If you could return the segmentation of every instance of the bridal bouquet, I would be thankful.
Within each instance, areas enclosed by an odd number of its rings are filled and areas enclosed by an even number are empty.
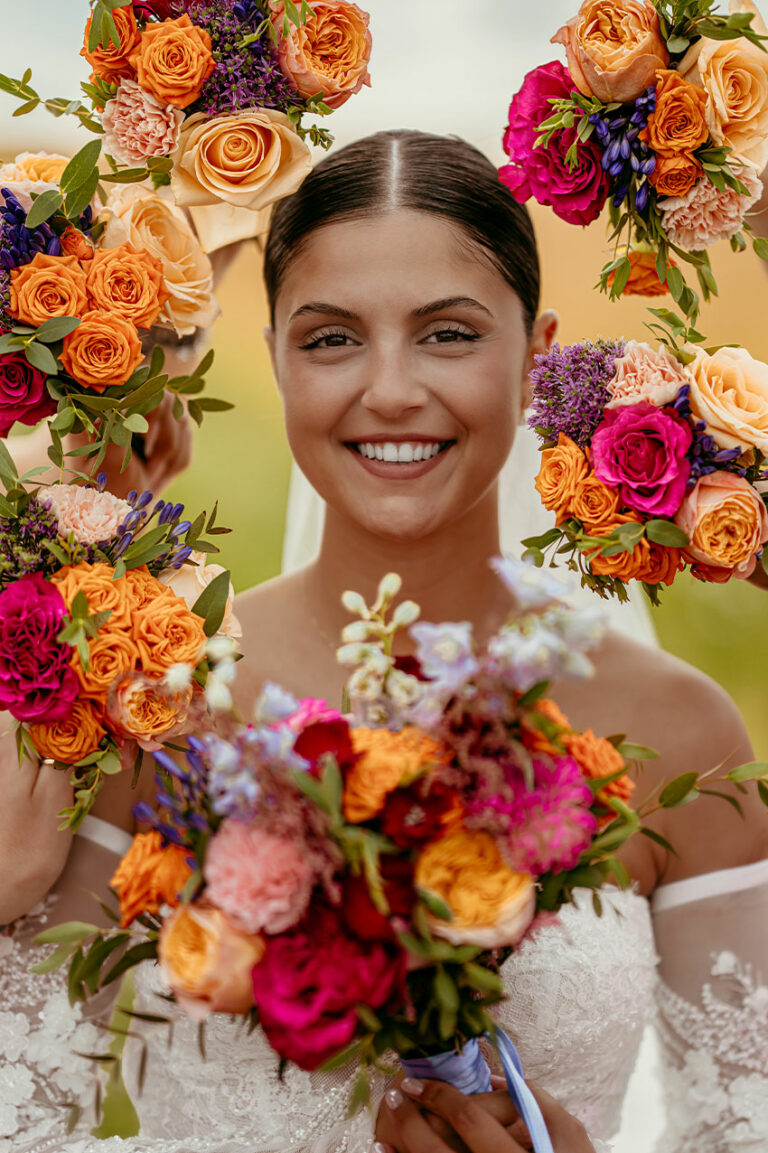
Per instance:
[[[100,485],[60,484],[26,489],[6,451],[0,445],[0,478],[7,494],[0,498],[0,707],[16,718],[18,754],[52,759],[56,768],[69,772],[75,791],[74,804],[61,813],[65,825],[76,829],[93,804],[106,775],[118,773],[131,762],[138,774],[143,752],[160,749],[164,742],[203,724],[203,691],[215,653],[206,639],[223,630],[233,637],[239,635],[231,611],[230,575],[219,566],[206,564],[205,552],[217,551],[202,535],[216,532],[215,517],[183,520],[183,506],[154,500],[149,492],[119,500]]]
[[[556,60],[530,71],[512,101],[503,145],[509,160],[499,177],[521,203],[533,197],[569,223],[586,225],[596,220],[608,202],[614,256],[601,270],[600,287],[615,299],[626,293],[657,295],[669,292],[688,318],[696,319],[699,296],[686,282],[680,262],[694,269],[704,299],[718,292],[707,249],[719,240],[728,240],[735,251],[744,250],[751,230],[746,216],[763,192],[760,175],[768,160],[768,55],[765,50],[766,28],[752,0],[730,0],[729,16],[715,13],[715,0],[584,0],[579,10],[552,38],[566,50],[567,66]],[[752,244],[758,255],[768,259],[768,242],[757,237]]]
[[[535,484],[544,505],[556,514],[556,526],[541,536],[524,540],[528,558],[543,565],[547,552],[563,557],[593,591],[626,600],[628,581],[640,581],[652,602],[657,604],[660,585],[670,585],[680,571],[689,566],[694,577],[710,583],[749,578],[760,560],[768,572],[768,471],[768,367],[739,347],[692,351],[634,341],[581,342],[537,356],[532,374],[533,404],[529,422],[543,442],[542,465]]]

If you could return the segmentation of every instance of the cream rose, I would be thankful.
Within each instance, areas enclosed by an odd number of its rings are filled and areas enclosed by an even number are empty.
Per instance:
[[[110,192],[102,217],[106,225],[101,244],[103,248],[115,248],[126,242],[143,249],[161,261],[165,286],[170,295],[161,310],[159,322],[173,327],[179,336],[191,334],[198,328],[209,328],[221,311],[213,295],[213,271],[211,262],[200,246],[183,211],[174,204],[169,191],[155,192],[142,185],[115,185]]]
[[[760,172],[768,162],[768,54],[746,39],[718,41],[703,37],[691,47],[679,66],[680,76],[705,88],[708,96],[706,116],[710,133],[715,141],[732,149],[731,159],[751,166]],[[754,13],[752,27],[765,35],[766,27],[755,4],[748,0],[730,0],[730,13]]]
[[[754,447],[768,456],[768,365],[753,358],[745,349],[724,347],[710,356],[702,350],[696,350],[695,359],[686,368],[691,383],[690,402],[694,414],[706,424],[707,430],[719,446],[726,449]]]
[[[626,342],[623,355],[615,360],[616,371],[613,379],[606,385],[611,398],[606,408],[614,408],[646,401],[661,407],[675,399],[678,392],[688,381],[682,365],[661,345],[657,350],[644,342],[631,340]]]
[[[187,206],[215,204],[221,201],[243,208],[258,210],[294,192],[311,168],[310,150],[295,131],[285,114],[271,109],[254,109],[237,115],[221,116],[208,121],[203,115],[192,115],[183,126],[172,175],[172,189],[178,204]]]
[[[13,162],[0,165],[0,187],[6,188],[14,194],[26,212],[31,208],[33,194],[38,195],[47,190],[56,187],[64,170],[69,162],[69,158],[58,154],[50,154],[45,152],[33,153],[26,152],[17,155]]]
[[[190,563],[183,565],[181,569],[166,569],[160,574],[158,579],[186,602],[187,606],[192,609],[197,600],[206,587],[219,575],[226,570],[219,564],[207,564],[205,553],[193,552],[189,559]],[[226,636],[234,640],[239,640],[242,636],[242,629],[240,623],[233,610],[235,592],[230,582],[230,590],[225,609],[224,617],[217,634]]]

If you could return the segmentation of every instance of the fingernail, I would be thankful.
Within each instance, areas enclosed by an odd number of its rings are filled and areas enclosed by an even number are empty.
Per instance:
[[[387,1105],[390,1109],[395,1110],[403,1104],[404,1100],[403,1096],[399,1089],[393,1088],[386,1092],[385,1097]]]
[[[393,1153],[391,1147],[380,1142],[375,1142],[372,1147],[371,1153]]]
[[[401,1089],[406,1093],[413,1096],[420,1096],[424,1090],[424,1086],[423,1082],[417,1079],[406,1077],[401,1083]]]

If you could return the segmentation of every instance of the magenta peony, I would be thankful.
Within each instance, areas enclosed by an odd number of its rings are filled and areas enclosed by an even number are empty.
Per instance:
[[[594,141],[579,144],[576,166],[571,170],[565,156],[576,139],[575,129],[559,131],[553,135],[546,147],[534,148],[540,123],[552,115],[551,99],[568,97],[576,87],[567,69],[559,62],[553,61],[528,73],[521,88],[510,104],[509,120],[503,143],[510,163],[500,169],[499,178],[510,190],[517,201],[523,204],[532,197],[544,205],[551,206],[555,214],[571,224],[586,225],[597,219],[607,198],[610,181],[601,166],[601,150]]]
[[[57,587],[38,574],[31,574],[16,581],[0,593],[0,709],[6,709],[20,721],[48,723],[66,718],[78,694],[78,679],[71,665],[71,647],[56,640],[68,614],[64,600]]]
[[[692,442],[692,432],[687,422],[670,409],[660,409],[645,400],[636,404],[614,409],[608,409],[592,440],[592,461],[595,475],[605,483],[619,488],[623,502],[632,509],[657,517],[674,516],[683,501],[691,469],[687,454]]]
[[[105,104],[102,119],[104,131],[104,150],[118,162],[134,167],[142,167],[151,157],[168,156],[173,152],[177,145],[184,114],[180,108],[164,105],[151,94],[145,91],[133,80],[123,77],[119,82],[116,95]]]
[[[21,350],[0,355],[0,437],[7,436],[13,424],[17,421],[25,425],[32,426],[56,411],[57,404],[50,396],[46,387],[47,374],[31,366]]]
[[[358,1025],[357,1005],[363,1004],[374,1010],[383,1007],[398,994],[404,975],[404,955],[378,942],[364,943],[349,936],[338,911],[316,903],[303,923],[292,932],[268,939],[264,957],[253,971],[253,991],[260,1022],[270,1044],[280,1056],[306,1070],[316,1069],[354,1039]]]

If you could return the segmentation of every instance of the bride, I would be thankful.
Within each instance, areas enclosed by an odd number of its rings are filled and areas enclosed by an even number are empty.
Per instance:
[[[274,313],[270,340],[293,456],[329,507],[317,561],[242,596],[239,603],[246,653],[240,687],[246,712],[264,679],[276,680],[297,694],[338,698],[344,680],[333,653],[345,619],[339,596],[348,587],[370,595],[384,571],[396,569],[427,620],[470,619],[480,639],[494,632],[512,605],[486,563],[499,549],[497,480],[516,433],[530,358],[554,338],[555,316],[538,313],[538,258],[528,216],[496,181],[494,168],[468,144],[416,133],[381,133],[323,160],[296,195],[276,210],[266,250],[265,277]],[[766,988],[759,983],[768,954],[763,923],[768,906],[768,841],[762,812],[751,795],[743,799],[746,821],[712,798],[657,818],[655,830],[673,840],[680,857],[671,859],[651,840],[631,844],[624,858],[637,889],[612,896],[602,919],[581,899],[509,960],[503,970],[509,996],[499,1017],[518,1045],[528,1074],[561,1103],[548,1116],[560,1153],[586,1149],[579,1126],[568,1129],[568,1114],[580,1119],[598,1150],[617,1128],[621,1103],[651,1004],[656,954],[662,959],[659,1001],[671,1118],[663,1147],[673,1153],[761,1148],[767,1136]],[[344,1075],[320,1076],[289,1069],[281,1082],[266,1044],[225,1019],[214,1019],[206,1031],[207,1061],[197,1053],[196,1026],[177,1019],[170,1048],[163,1030],[147,1031],[148,1073],[143,1095],[136,1097],[143,1135],[100,1143],[39,1130],[9,1148],[16,1150],[144,1150],[167,1153],[364,1153],[373,1138],[365,1115],[347,1123]],[[557,685],[556,697],[577,726],[608,732],[620,728],[661,751],[641,789],[689,768],[750,759],[747,736],[730,700],[712,682],[665,654],[615,636],[603,644],[592,683]],[[410,1100],[406,1091],[388,1095],[379,1113],[377,1141],[408,1153],[450,1147],[418,1128],[438,1102]],[[499,1095],[486,1103],[495,1138],[484,1123],[468,1134],[455,1100],[448,1112],[470,1149],[519,1149]],[[5,1053],[21,1072],[13,1089],[19,1097],[36,1078],[20,1040]],[[151,1013],[167,1007],[153,998],[157,974],[144,975],[138,1007]],[[25,1005],[17,998],[12,1039],[25,1033]],[[126,826],[125,799],[115,797],[110,821]],[[375,459],[382,446],[394,445],[398,461]],[[0,1104],[8,1088],[0,1066]]]

